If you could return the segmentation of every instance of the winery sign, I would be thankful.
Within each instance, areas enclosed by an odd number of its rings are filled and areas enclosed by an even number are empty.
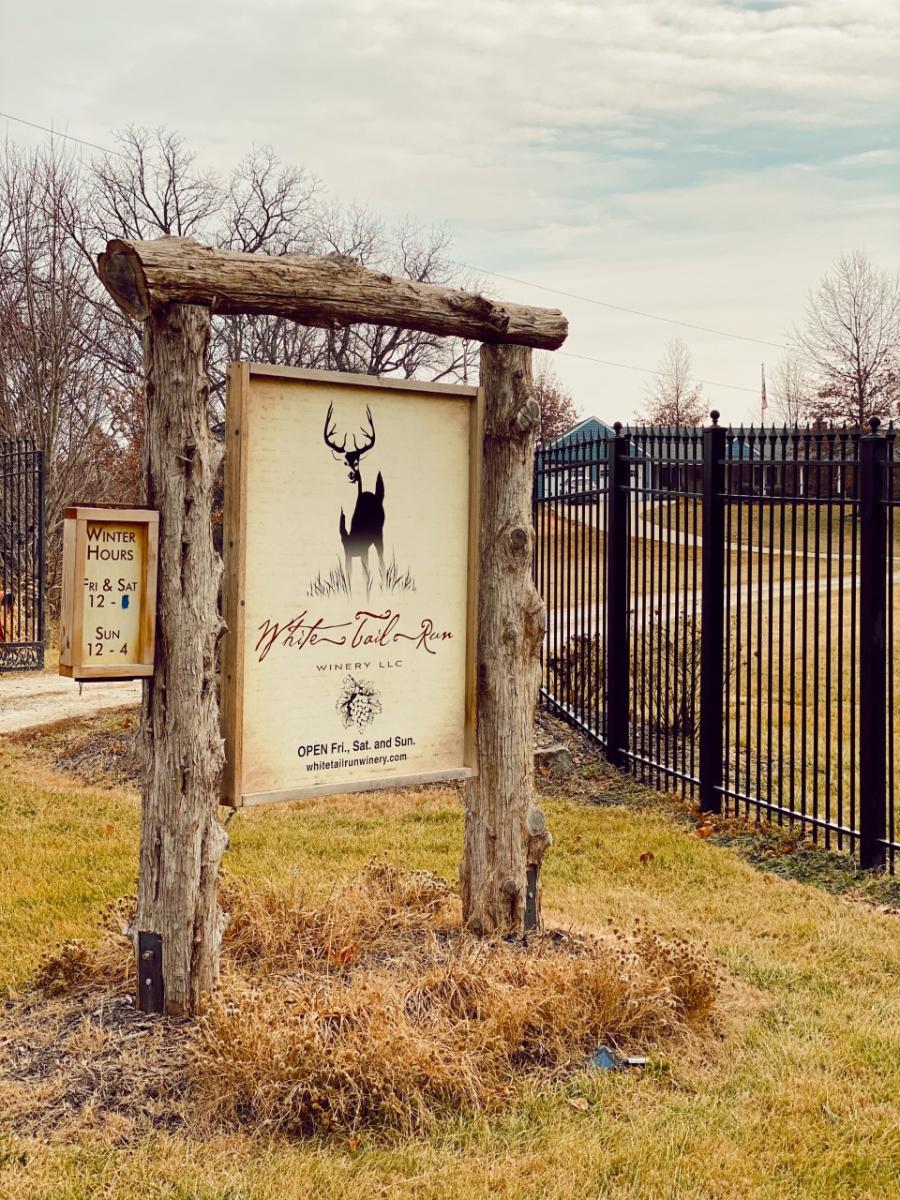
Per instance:
[[[227,634],[222,695],[227,758],[223,799],[235,806],[474,775],[474,663],[481,407],[479,389],[237,363],[229,372],[225,538]]]

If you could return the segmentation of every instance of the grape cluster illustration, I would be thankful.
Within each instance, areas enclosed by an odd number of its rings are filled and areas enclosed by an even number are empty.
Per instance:
[[[382,709],[380,695],[369,681],[356,679],[348,674],[343,680],[342,689],[336,705],[337,712],[341,716],[345,729],[354,725],[361,733],[371,724],[375,716],[381,713]]]

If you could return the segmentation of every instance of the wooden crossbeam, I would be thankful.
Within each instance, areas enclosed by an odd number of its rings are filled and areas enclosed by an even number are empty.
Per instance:
[[[132,317],[144,321],[153,310],[173,302],[206,306],[218,313],[280,315],[311,326],[330,328],[359,323],[397,326],[443,336],[453,336],[497,344],[511,344],[551,350],[563,345],[569,326],[560,310],[506,303],[456,289],[434,286],[367,269],[351,258],[334,256],[248,254],[205,246],[190,239],[165,237],[148,241],[112,239],[99,257],[99,277],[115,300]]]

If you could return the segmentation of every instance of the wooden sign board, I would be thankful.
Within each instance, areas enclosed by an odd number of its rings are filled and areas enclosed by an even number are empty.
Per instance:
[[[63,568],[59,674],[78,680],[121,680],[153,675],[158,547],[158,512],[138,508],[74,506],[64,510]]]
[[[236,806],[471,776],[474,772],[475,670],[479,472],[482,440],[482,403],[479,389],[238,363],[230,368],[227,422],[225,525],[225,615],[228,626],[222,676],[222,707],[226,753],[223,802]]]

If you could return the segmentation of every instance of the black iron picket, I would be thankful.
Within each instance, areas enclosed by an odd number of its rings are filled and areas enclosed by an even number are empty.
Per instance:
[[[535,467],[535,578],[549,610],[541,696],[547,707],[592,735],[609,759],[658,789],[677,789],[703,808],[797,827],[825,845],[852,850],[864,867],[895,866],[897,852],[896,795],[900,764],[894,681],[900,666],[900,647],[894,633],[900,569],[900,464],[893,430],[811,429],[729,429],[718,426],[716,413],[711,427],[646,427],[564,437],[538,451]]]
[[[0,671],[42,669],[44,662],[44,470],[42,453],[28,437],[0,442]]]

